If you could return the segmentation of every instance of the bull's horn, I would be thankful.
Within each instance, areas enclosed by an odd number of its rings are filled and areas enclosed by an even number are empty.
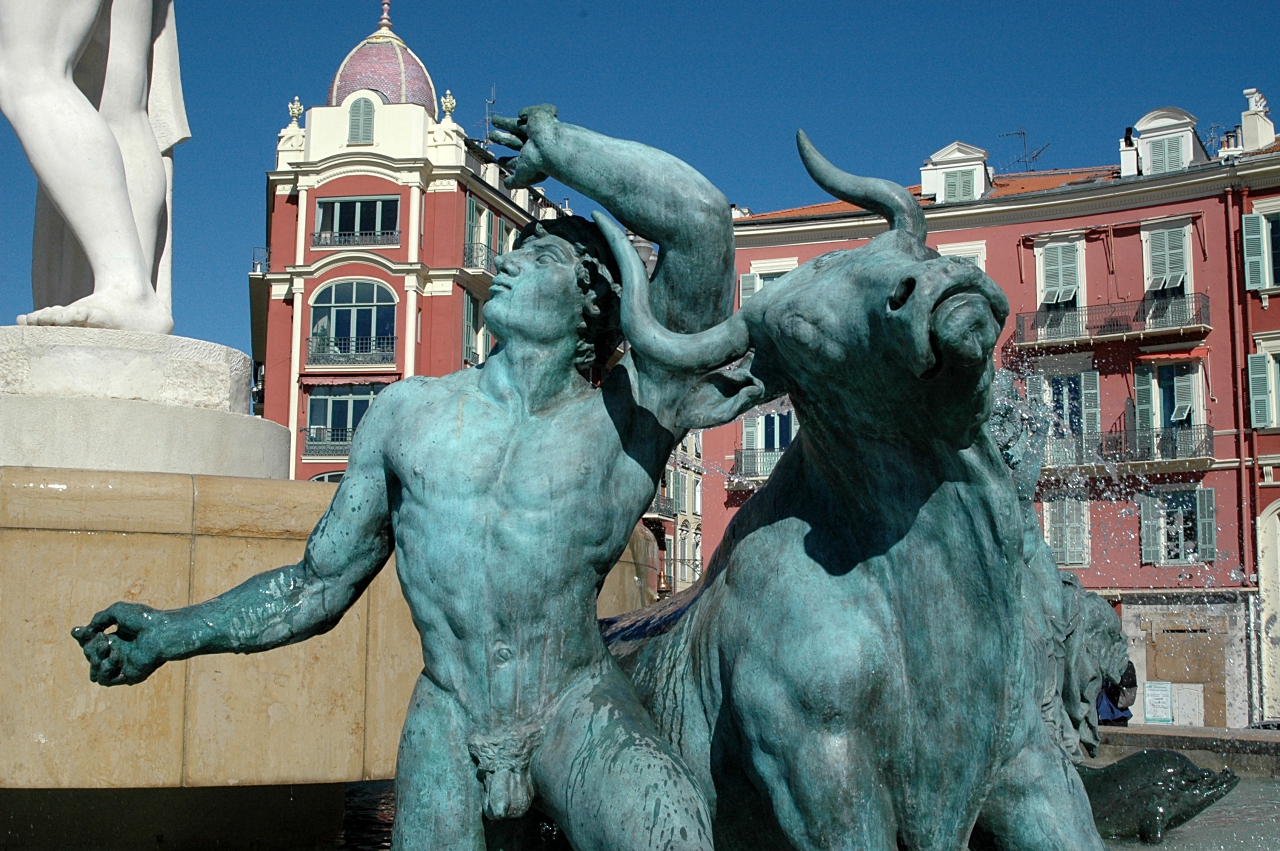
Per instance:
[[[887,220],[891,229],[907,229],[923,242],[927,233],[927,225],[922,209],[914,197],[902,187],[888,180],[855,176],[837,168],[818,152],[802,129],[797,130],[797,143],[802,161],[815,182],[833,196],[881,215]]]
[[[681,334],[667,329],[654,317],[650,303],[649,280],[645,266],[623,231],[604,214],[595,211],[593,218],[608,242],[620,269],[623,289],[621,300],[621,327],[632,348],[643,358],[672,371],[681,372],[705,372],[715,369],[744,354],[749,347],[749,335],[744,321],[736,314],[711,329],[692,334]]]

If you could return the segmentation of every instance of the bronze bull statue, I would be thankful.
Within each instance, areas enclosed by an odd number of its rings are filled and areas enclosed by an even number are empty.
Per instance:
[[[1101,851],[1082,781],[1042,723],[1036,692],[1041,668],[1024,639],[1023,524],[1016,488],[985,424],[991,412],[992,352],[1009,307],[999,288],[976,265],[942,256],[925,246],[926,221],[915,199],[895,183],[846,175],[824,159],[800,133],[800,153],[812,177],[831,194],[886,217],[890,229],[862,248],[825,254],[786,274],[724,323],[700,334],[674,334],[652,318],[644,268],[619,229],[600,221],[623,268],[623,327],[633,347],[672,371],[706,370],[681,407],[680,425],[693,428],[722,422],[787,393],[804,426],[764,487],[736,514],[702,581],[690,591],[612,624],[606,633],[659,726],[692,769],[710,803],[717,847],[729,849],[956,851],[971,842],[1027,851]]]

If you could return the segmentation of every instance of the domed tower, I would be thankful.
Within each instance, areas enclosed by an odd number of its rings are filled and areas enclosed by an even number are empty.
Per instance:
[[[423,63],[393,30],[390,18],[390,2],[382,2],[383,11],[378,29],[353,48],[340,65],[329,90],[328,106],[340,106],[351,93],[360,90],[370,90],[378,93],[386,104],[415,104],[425,107],[433,120],[438,118],[436,93],[432,80]]]
[[[340,64],[322,103],[306,109],[297,97],[288,106],[291,121],[277,138],[275,169],[268,173],[267,246],[256,252],[250,282],[254,357],[260,381],[257,397],[262,415],[291,429],[291,477],[335,481],[343,475],[353,432],[378,393],[391,382],[414,375],[441,375],[482,362],[491,342],[483,321],[483,307],[495,271],[494,258],[510,248],[519,229],[531,221],[560,215],[539,189],[509,189],[503,185],[504,172],[485,146],[469,137],[451,115],[458,103],[447,91],[441,101],[423,63],[392,28],[389,3],[383,2],[378,29],[355,46]]]

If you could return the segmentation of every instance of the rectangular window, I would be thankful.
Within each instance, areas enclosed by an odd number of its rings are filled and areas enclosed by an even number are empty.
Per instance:
[[[483,358],[481,346],[484,333],[481,302],[468,291],[464,290],[463,345],[463,355],[464,365],[475,365],[482,362]]]
[[[306,454],[346,454],[345,448],[352,440],[355,430],[376,397],[388,385],[384,384],[367,385],[337,385],[312,387],[308,397],[308,427],[306,437]],[[327,448],[334,445],[343,446],[341,451],[332,451]]]
[[[695,476],[693,480],[693,508],[692,513],[700,516],[702,512],[702,478]]]
[[[1042,292],[1041,303],[1048,309],[1070,309],[1076,306],[1077,292],[1079,288],[1079,257],[1078,242],[1067,242],[1045,245],[1042,252]]]
[[[1242,217],[1242,242],[1246,290],[1255,290],[1273,287],[1280,272],[1280,216],[1269,217],[1259,214],[1247,214]]]
[[[1145,163],[1144,173],[1150,175],[1165,173],[1183,169],[1183,140],[1181,135],[1169,138],[1153,140],[1149,143],[1149,162]]]
[[[324,246],[379,244],[397,244],[399,240],[399,198],[356,198],[352,199],[325,199],[317,202],[316,232],[313,239],[313,245]]]
[[[1187,275],[1186,238],[1186,231],[1183,226],[1168,229],[1152,230],[1147,233],[1148,260],[1147,289],[1158,296],[1184,295]]]
[[[974,199],[974,172],[971,168],[962,170],[944,172],[944,202],[950,202]]]
[[[1274,357],[1270,353],[1260,352],[1247,356],[1251,419],[1251,425],[1254,429],[1271,427],[1276,423],[1273,397],[1273,387],[1275,375]]]
[[[1060,494],[1046,499],[1044,503],[1044,529],[1046,541],[1058,565],[1073,568],[1086,567],[1089,563],[1090,537],[1089,500],[1085,496]]]
[[[760,275],[753,273],[746,273],[739,276],[739,308],[747,302],[760,288]]]
[[[1214,488],[1200,488],[1192,490],[1173,490],[1139,495],[1142,562],[1154,564],[1176,564],[1192,562],[1207,562],[1216,560],[1216,509]]]

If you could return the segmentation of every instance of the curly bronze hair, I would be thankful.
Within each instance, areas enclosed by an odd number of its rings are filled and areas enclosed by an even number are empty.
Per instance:
[[[522,228],[515,243],[517,249],[530,237],[556,236],[572,245],[578,258],[578,282],[586,297],[581,321],[578,327],[579,340],[575,361],[578,370],[586,375],[595,363],[605,364],[622,340],[620,321],[621,277],[613,254],[595,223],[582,217],[573,216],[529,223]]]

